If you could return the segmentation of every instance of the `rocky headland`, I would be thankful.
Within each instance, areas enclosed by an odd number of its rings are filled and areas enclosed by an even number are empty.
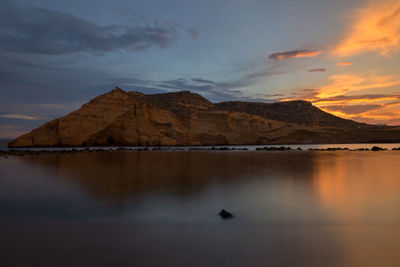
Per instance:
[[[70,147],[93,146],[190,146],[213,145],[247,145],[333,143],[367,143],[400,142],[400,127],[379,127],[340,118],[319,109],[307,101],[292,101],[273,103],[241,102],[232,102],[212,103],[200,95],[185,91],[171,93],[147,95],[137,92],[126,92],[119,88],[94,98],[79,109],[63,117],[48,122],[36,129],[9,142],[8,146],[12,148],[27,147]]]

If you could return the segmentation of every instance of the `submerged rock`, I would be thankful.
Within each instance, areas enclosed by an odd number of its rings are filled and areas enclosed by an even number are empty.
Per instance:
[[[234,216],[230,213],[227,211],[223,209],[222,209],[219,214],[223,219],[233,218]]]

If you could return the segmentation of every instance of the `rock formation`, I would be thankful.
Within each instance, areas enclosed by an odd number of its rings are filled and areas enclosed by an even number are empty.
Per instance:
[[[144,146],[213,145],[275,144],[280,143],[312,143],[367,142],[371,140],[396,141],[400,140],[400,130],[396,128],[384,127],[379,128],[342,119],[322,111],[307,102],[294,101],[270,104],[238,102],[226,102],[214,104],[201,96],[187,91],[172,93],[148,95],[137,92],[126,92],[117,88],[109,92],[97,97],[85,104],[78,110],[60,118],[51,121],[36,129],[10,142],[8,147],[42,147],[65,146],[106,146],[111,145]]]

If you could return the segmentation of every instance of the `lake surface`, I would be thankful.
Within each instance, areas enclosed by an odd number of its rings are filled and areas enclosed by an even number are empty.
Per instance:
[[[400,151],[302,151],[280,152],[258,151],[141,151],[64,154],[59,153],[0,158],[0,266],[319,266],[400,266]],[[236,215],[233,219],[224,220],[217,215],[222,208]]]
[[[338,148],[346,148],[353,149],[366,148],[370,149],[374,146],[376,146],[387,149],[400,148],[400,143],[379,143],[371,144],[373,143],[364,144],[360,143],[354,144],[298,144],[276,145],[236,145],[232,146],[228,145],[210,146],[174,146],[170,147],[166,146],[144,147],[120,146],[118,147],[114,146],[106,147],[108,146],[96,147],[55,147],[33,148],[15,148],[9,149],[6,143],[2,144],[5,145],[2,147],[0,142],[0,149],[7,151],[8,150],[29,150],[33,151],[42,150],[56,151],[65,150],[81,150],[88,149],[92,150],[96,149],[109,150],[115,150],[119,148],[129,149],[134,150],[139,150],[145,148],[151,150],[165,150],[180,151],[201,150],[205,150],[213,148],[225,148],[241,150],[246,149],[244,150],[254,151],[258,148],[271,147],[290,147],[291,149],[295,149],[300,148],[304,150],[315,149]]]

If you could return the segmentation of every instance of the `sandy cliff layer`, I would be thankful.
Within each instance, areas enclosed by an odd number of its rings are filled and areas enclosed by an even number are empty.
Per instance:
[[[321,111],[314,107],[310,112],[310,105],[302,103],[284,103],[284,109],[279,105],[272,109],[266,104],[268,111],[263,112],[263,104],[245,103],[241,106],[240,102],[230,103],[214,104],[199,95],[185,91],[175,93],[152,95],[146,95],[136,92],[126,92],[118,88],[91,100],[78,110],[58,119],[53,120],[34,130],[10,142],[9,147],[87,146],[120,145],[142,146],[207,145],[230,145],[253,144],[290,143],[328,143],[382,141],[395,141],[400,140],[399,129],[370,127],[350,121],[339,118]],[[299,113],[305,106],[308,110],[308,117],[312,111],[314,116],[318,116],[318,121],[313,125],[309,118],[305,117],[303,123]],[[286,121],[275,120],[279,117],[279,112],[283,112],[282,116]],[[267,117],[272,112],[275,121]],[[331,126],[327,120],[333,121]]]

